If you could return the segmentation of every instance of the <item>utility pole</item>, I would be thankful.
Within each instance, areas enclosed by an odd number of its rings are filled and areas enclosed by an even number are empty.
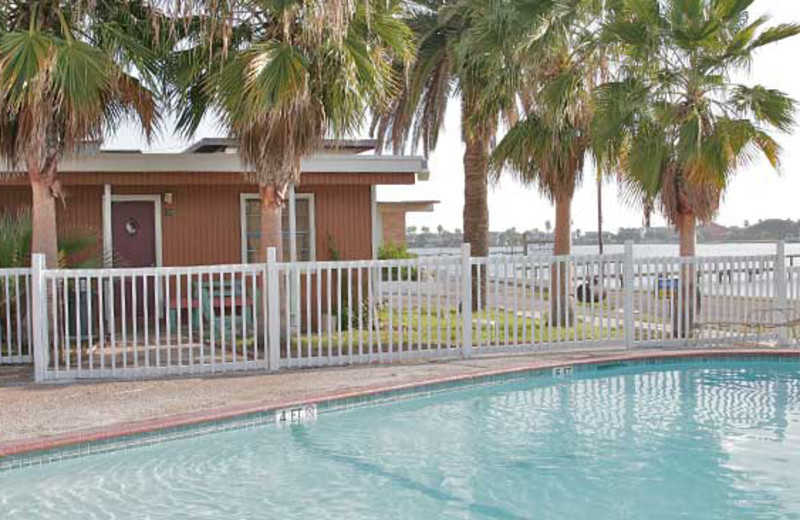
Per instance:
[[[598,167],[597,178],[597,193],[598,215],[598,240],[599,254],[602,255],[604,251],[603,236],[603,224],[602,201],[602,176],[601,171]]]

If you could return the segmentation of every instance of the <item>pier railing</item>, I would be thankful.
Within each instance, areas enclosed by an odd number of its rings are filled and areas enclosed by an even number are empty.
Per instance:
[[[251,370],[275,371],[287,368],[387,362],[514,352],[556,351],[587,348],[710,347],[735,344],[797,345],[800,326],[800,269],[787,265],[782,243],[773,255],[687,258],[663,257],[634,257],[631,243],[623,254],[558,257],[543,255],[474,258],[465,244],[459,255],[398,260],[277,263],[272,249],[265,264],[132,269],[46,270],[42,256],[35,256],[31,271],[0,271],[0,296],[2,361],[12,354],[17,362],[29,360],[28,344],[33,344],[37,379],[122,378]]]

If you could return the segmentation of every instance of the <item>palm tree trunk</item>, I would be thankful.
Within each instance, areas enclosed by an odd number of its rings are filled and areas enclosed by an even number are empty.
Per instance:
[[[688,338],[692,336],[696,314],[699,309],[700,298],[696,284],[696,269],[692,263],[681,264],[680,271],[680,289],[674,300],[673,325],[673,337],[678,338]],[[691,211],[679,213],[677,220],[677,224],[680,240],[679,250],[681,258],[691,258],[695,256],[696,250],[696,218]]]
[[[472,257],[485,257],[489,256],[488,235],[489,216],[488,209],[488,184],[489,138],[482,135],[474,137],[465,138],[466,150],[463,158],[465,174],[465,198],[463,214],[464,240],[470,244]],[[479,285],[477,269],[473,269],[472,276],[472,302],[473,310],[478,310],[479,300],[485,308],[486,286],[486,271],[481,272]]]
[[[261,239],[259,251],[257,257],[259,262],[266,262],[267,258],[267,249],[270,247],[275,247],[277,261],[282,262],[283,250],[281,208],[281,200],[275,187],[262,185],[260,188],[261,212],[260,217],[260,231]]]
[[[556,213],[554,235],[554,256],[565,256],[571,254],[571,210],[572,194],[565,194],[557,197],[555,207]]]
[[[50,183],[45,180],[39,172],[29,166],[29,176],[32,192],[32,233],[31,252],[45,255],[47,268],[58,268],[58,258],[56,204],[56,199],[50,187]]]
[[[571,205],[573,193],[559,195],[556,199],[556,214],[554,235],[554,254],[557,259],[554,263],[551,270],[551,288],[550,292],[551,312],[553,319],[553,324],[560,327],[570,326],[574,320],[574,311],[571,300],[571,270],[569,260],[562,258],[571,254]]]
[[[696,252],[696,220],[694,214],[690,212],[680,213],[678,217],[678,229],[680,240],[679,252],[681,257],[694,257]]]
[[[276,247],[276,261],[283,262],[283,241],[281,207],[282,202],[277,189],[273,186],[261,185],[259,189],[261,206],[260,219],[260,233],[261,239],[256,257],[257,262],[267,262],[267,248]],[[282,275],[279,279],[279,300],[280,304],[279,315],[281,333],[283,338],[287,333],[289,325],[286,319],[285,305],[285,288]],[[260,310],[257,314],[259,322],[259,327],[263,327],[262,330],[266,330],[267,324],[263,322],[263,314]],[[261,348],[266,349],[266,345],[262,343]],[[294,294],[300,294],[298,289]]]

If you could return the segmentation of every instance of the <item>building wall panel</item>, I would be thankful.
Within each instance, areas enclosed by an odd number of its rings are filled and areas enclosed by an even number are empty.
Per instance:
[[[240,193],[256,193],[254,186],[240,183],[228,185],[134,185],[112,186],[112,193],[119,195],[147,194],[163,196],[167,193],[172,193],[172,204],[162,203],[162,240],[164,265],[171,266],[222,264],[241,263],[241,228]],[[337,249],[341,260],[370,258],[372,253],[371,238],[371,205],[369,185],[304,185],[297,192],[315,194],[315,215],[317,260],[330,260],[332,251]],[[102,203],[103,187],[96,185],[66,185],[67,202],[58,208],[59,231],[63,234],[77,229],[96,235],[98,250],[102,250]],[[30,206],[30,189],[24,186],[2,186],[0,190],[0,210]]]

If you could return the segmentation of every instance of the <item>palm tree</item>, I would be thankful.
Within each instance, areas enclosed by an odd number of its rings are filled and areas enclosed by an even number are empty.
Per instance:
[[[528,25],[521,33],[520,50],[517,54],[524,77],[517,87],[523,116],[508,132],[497,146],[493,156],[494,174],[498,179],[504,166],[521,182],[536,186],[555,206],[554,256],[565,256],[571,254],[571,205],[576,187],[581,182],[586,158],[591,152],[592,92],[604,69],[604,50],[593,35],[596,24],[597,8],[595,2],[578,0],[541,13],[537,19],[515,17]],[[560,261],[554,265],[551,290],[554,317],[557,323],[566,325],[573,313],[568,312],[570,295],[568,262]],[[527,5],[526,0],[519,0],[520,5]]]
[[[506,134],[495,150],[494,159],[497,163],[496,170],[499,174],[503,165],[507,166],[519,181],[537,186],[546,197],[555,203],[556,213],[555,221],[554,256],[565,256],[571,254],[571,203],[575,188],[582,178],[584,161],[588,148],[587,136],[577,126],[566,121],[560,128],[553,126],[533,109]],[[569,275],[566,262],[555,262],[552,276],[551,297],[555,323],[566,324],[571,314],[565,305],[569,300]]]
[[[230,16],[225,2],[208,2],[207,22],[198,24],[204,35],[197,46],[184,50],[176,57],[174,79],[177,86],[178,128],[188,136],[195,132],[205,114],[213,110],[231,135],[238,138],[241,156],[252,170],[246,177],[259,185],[262,203],[260,256],[263,262],[267,247],[276,247],[280,258],[282,250],[281,211],[289,186],[299,184],[301,157],[319,149],[325,137],[350,135],[361,129],[367,109],[383,110],[398,89],[398,79],[392,63],[410,61],[413,48],[410,31],[400,18],[402,5],[399,0],[342,1],[334,4],[321,0],[255,0],[239,2],[240,9]]]
[[[378,113],[373,126],[381,147],[387,144],[397,153],[402,153],[410,142],[413,153],[421,142],[425,156],[436,148],[450,100],[456,96],[460,96],[461,135],[465,148],[463,159],[464,175],[463,240],[471,245],[472,256],[487,257],[489,252],[488,171],[493,142],[501,119],[514,120],[513,100],[492,86],[500,79],[508,76],[504,71],[509,67],[500,53],[484,52],[476,42],[475,33],[480,33],[483,21],[493,14],[493,3],[482,0],[464,0],[456,2],[445,0],[417,0],[408,12],[407,22],[417,37],[416,61],[404,72],[407,78],[404,91],[385,113]],[[473,295],[480,289],[485,294],[485,285],[477,287],[477,275],[473,272]],[[500,40],[504,35],[495,32],[492,37]],[[472,301],[486,301],[481,295]]]
[[[7,165],[6,171],[14,172],[24,169],[32,188],[32,252],[45,254],[48,265],[58,266],[56,201],[64,201],[64,193],[58,172],[59,161],[66,155],[74,153],[85,141],[101,140],[104,134],[117,128],[124,117],[137,116],[148,139],[157,125],[158,115],[154,92],[149,86],[156,85],[159,71],[159,37],[153,29],[161,22],[156,13],[140,1],[100,0],[92,2],[53,0],[3,2],[0,6],[0,157]]]
[[[659,207],[680,232],[680,256],[694,256],[696,220],[709,221],[717,211],[721,197],[734,174],[760,153],[775,167],[779,166],[779,146],[770,134],[770,130],[789,131],[794,123],[795,102],[783,93],[759,85],[751,86],[738,83],[733,78],[751,64],[758,49],[800,33],[800,26],[789,23],[766,28],[767,16],[750,21],[749,1],[721,0],[652,0],[633,2],[624,0],[617,3],[605,28],[605,38],[619,47],[623,60],[619,80],[599,88],[596,137],[611,144],[628,187],[639,200],[649,197],[657,200]]]
[[[777,169],[779,165],[780,148],[769,131],[789,131],[794,123],[795,102],[783,93],[763,86],[739,84],[734,78],[751,64],[758,49],[800,33],[800,26],[793,24],[769,25],[767,16],[751,20],[748,8],[752,2],[731,0],[650,0],[635,2],[615,1],[603,37],[618,48],[621,59],[617,80],[598,90],[595,138],[606,146],[608,157],[615,157],[632,200],[655,203],[680,234],[680,256],[695,256],[696,221],[710,221],[718,210],[721,198],[735,173],[760,153]],[[674,332],[683,338],[691,332],[695,303],[694,269],[684,268],[681,273],[686,317],[683,329]]]

